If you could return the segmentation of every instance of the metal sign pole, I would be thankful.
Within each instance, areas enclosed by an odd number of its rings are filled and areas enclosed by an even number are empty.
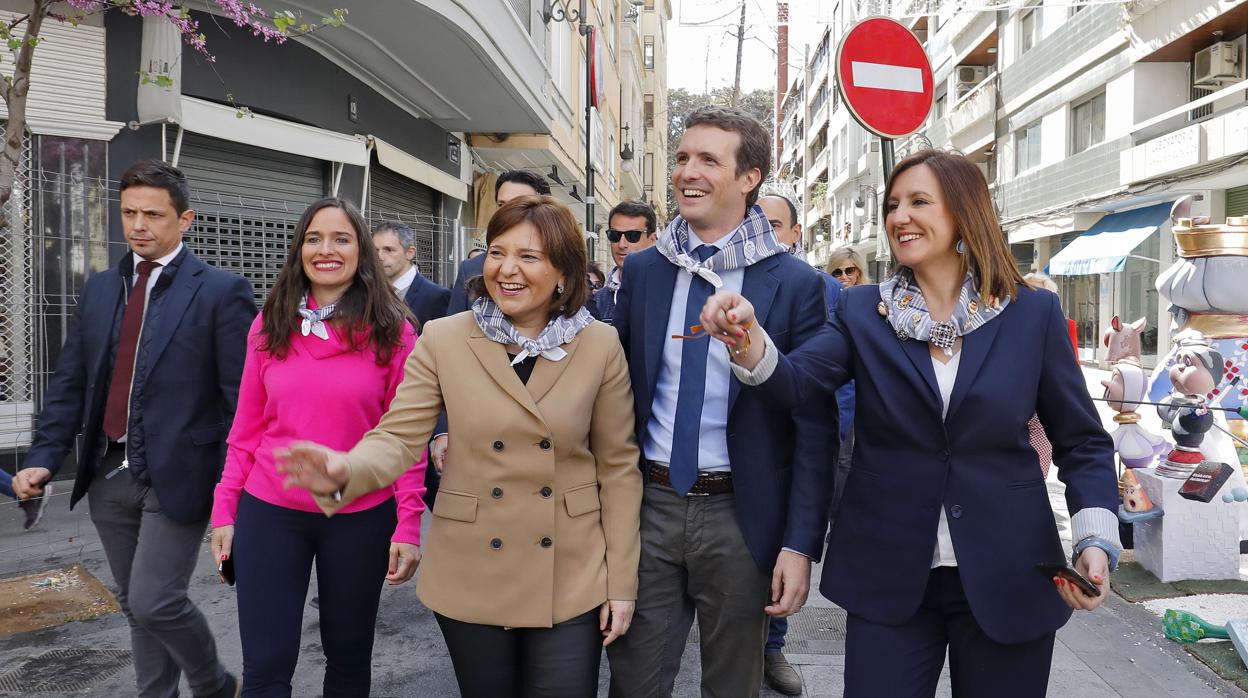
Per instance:
[[[881,138],[881,161],[883,173],[883,178],[885,185],[888,182],[895,165],[894,140],[890,138]]]

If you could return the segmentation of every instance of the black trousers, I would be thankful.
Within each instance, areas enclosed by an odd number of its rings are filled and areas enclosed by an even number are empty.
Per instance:
[[[513,628],[467,623],[435,614],[451,656],[462,698],[592,698],[597,695],[600,660],[602,652],[602,635],[599,629],[599,611],[596,609],[549,628]]]
[[[326,660],[324,691],[326,698],[368,697],[371,683],[371,656],[381,589],[388,567],[389,542],[397,522],[393,499],[368,510],[328,517],[318,512],[305,512],[272,505],[243,492],[236,521],[233,551],[237,583],[237,599],[243,655],[243,695],[288,698],[292,695],[291,681],[299,658],[304,609],[313,563],[317,570],[321,642]]]
[[[1042,698],[1046,695],[1055,635],[1051,633],[1036,640],[1019,644],[1001,644],[988,637],[973,617],[956,567],[940,567],[931,571],[924,599],[916,615],[902,626],[891,626],[874,623],[851,613],[847,621],[845,697],[930,698],[934,695],[948,649],[953,698]]]

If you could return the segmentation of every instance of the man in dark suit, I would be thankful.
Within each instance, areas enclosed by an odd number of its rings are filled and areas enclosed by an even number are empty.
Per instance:
[[[13,486],[20,498],[36,497],[62,465],[77,439],[77,470],[70,507],[85,495],[118,590],[117,596],[131,628],[138,696],[166,698],[178,695],[179,678],[184,672],[194,696],[237,696],[241,684],[221,666],[208,622],[187,596],[188,581],[196,565],[226,449],[225,441],[235,410],[248,330],[257,311],[251,286],[243,277],[214,269],[197,259],[181,242],[193,219],[186,176],[166,164],[149,160],[130,167],[120,180],[121,218],[129,250],[114,269],[92,275],[83,287],[54,375],[49,384],[33,443]]]
[[[414,260],[417,251],[414,231],[401,221],[384,221],[373,230],[372,235],[384,271],[399,296],[403,298],[422,328],[426,323],[446,316],[451,292],[424,277],[415,265]],[[427,467],[425,471],[425,493],[423,499],[430,510],[434,506],[440,482],[440,469]]]
[[[523,196],[550,195],[550,187],[542,176],[527,170],[509,170],[502,173],[495,182],[496,205],[500,207],[510,200]],[[472,306],[467,295],[466,285],[469,280],[482,275],[487,254],[481,254],[464,261],[461,265],[451,292],[451,296],[446,315],[453,315],[467,310]],[[442,470],[449,444],[445,415],[438,423],[435,429],[435,436],[430,445],[429,456],[430,463],[439,474]]]
[[[641,512],[642,550],[637,608],[629,633],[609,646],[612,697],[670,695],[694,613],[700,626],[703,695],[757,696],[760,691],[768,616],[786,617],[800,609],[808,593],[811,562],[821,555],[832,476],[828,455],[836,450],[836,418],[830,403],[813,404],[791,412],[773,409],[758,396],[741,390],[732,377],[725,348],[705,338],[673,339],[689,332],[714,288],[735,289],[766,309],[760,321],[774,339],[796,348],[827,320],[823,286],[816,272],[781,246],[755,199],[770,167],[770,138],[756,120],[737,110],[710,107],[697,110],[687,119],[671,179],[681,211],[654,247],[628,257],[613,319],[628,357],[635,404],[635,427],[647,480]]]
[[[551,195],[550,186],[541,175],[527,170],[507,170],[500,175],[495,183],[496,204],[500,207],[509,200],[522,196]],[[469,309],[471,305],[467,295],[466,286],[467,281],[482,274],[486,255],[482,254],[465,260],[461,265],[451,291],[452,295],[447,312],[449,316]]]
[[[402,297],[422,327],[429,322],[445,316],[451,295],[450,291],[429,280],[420,273],[414,262],[417,251],[414,231],[401,221],[384,221],[371,232],[384,271],[398,295]]]
[[[607,236],[611,254],[616,266],[608,276],[605,285],[593,294],[587,308],[596,319],[611,325],[623,273],[623,266],[628,255],[637,253],[652,246],[657,240],[657,219],[654,209],[643,201],[626,200],[619,203],[609,212]]]

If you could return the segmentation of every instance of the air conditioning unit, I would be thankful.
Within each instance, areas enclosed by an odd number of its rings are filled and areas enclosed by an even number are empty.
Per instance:
[[[1200,87],[1218,87],[1244,79],[1244,62],[1241,58],[1238,44],[1234,42],[1217,42],[1195,54],[1193,62],[1193,85]]]
[[[956,88],[955,92],[958,99],[973,89],[985,79],[988,70],[987,66],[965,65],[957,66],[955,76]]]
[[[987,74],[987,66],[971,65],[963,65],[957,67],[957,82],[977,84],[983,81]]]

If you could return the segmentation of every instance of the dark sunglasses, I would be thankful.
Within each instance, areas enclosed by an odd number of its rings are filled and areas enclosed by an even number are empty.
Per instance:
[[[855,266],[851,266],[849,267],[833,269],[830,273],[834,278],[841,278],[841,277],[859,273],[859,269]]]
[[[640,230],[625,230],[607,229],[607,236],[610,243],[618,243],[622,236],[631,244],[636,244],[648,232]]]

